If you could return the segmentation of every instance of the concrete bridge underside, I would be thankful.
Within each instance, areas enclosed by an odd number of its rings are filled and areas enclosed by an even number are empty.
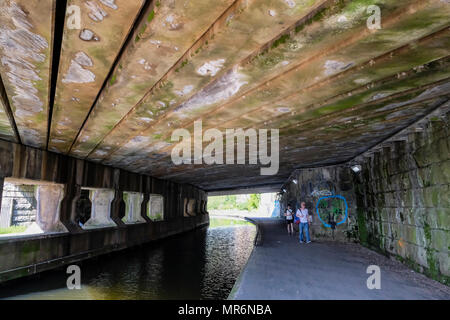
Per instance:
[[[302,198],[313,212],[320,191],[340,192],[349,199],[349,215],[345,226],[335,234],[339,240],[354,240],[397,257],[417,270],[448,285],[449,279],[449,188],[450,4],[445,0],[147,0],[0,0],[0,179],[23,179],[62,185],[65,192],[57,212],[39,222],[45,232],[67,231],[62,241],[45,238],[0,241],[0,256],[9,260],[0,270],[0,281],[36,272],[45,261],[59,259],[58,263],[97,254],[101,248],[120,249],[143,241],[162,237],[209,223],[206,208],[207,194],[225,194],[233,192],[284,191],[280,198],[281,208]],[[170,138],[174,129],[185,129],[193,135],[195,122],[200,120],[204,129],[279,129],[279,171],[274,175],[260,175],[260,165],[194,164],[174,165],[170,155],[177,143]],[[111,210],[106,217],[115,223],[109,234],[96,230],[85,231],[79,226],[75,207],[83,188],[111,190]],[[142,205],[138,218],[145,226],[127,225],[122,222],[124,197],[127,192],[141,193]],[[154,193],[164,195],[165,221],[149,222],[145,206]],[[330,237],[317,219],[312,229],[317,237]],[[58,244],[54,257],[42,255],[54,244]],[[355,163],[362,167],[359,176],[349,169]],[[247,149],[258,146],[249,139]],[[139,233],[127,232],[136,227]]]
[[[450,8],[447,1],[436,0],[366,1],[326,0],[300,1],[197,0],[185,1],[69,0],[3,0],[0,5],[0,47],[1,65],[0,135],[2,139],[177,182],[194,184],[206,191],[253,186],[278,188],[294,169],[343,163],[359,155],[444,104],[449,95],[449,22]],[[280,169],[277,175],[268,177],[259,175],[259,166],[199,165],[175,166],[169,157],[176,142],[171,141],[171,132],[178,127],[193,131],[193,121],[202,119],[203,129],[250,128],[280,128]],[[371,4],[380,8],[380,29],[368,28]]]

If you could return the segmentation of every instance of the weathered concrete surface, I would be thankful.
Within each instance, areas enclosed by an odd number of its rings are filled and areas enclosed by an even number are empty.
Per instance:
[[[51,63],[52,59],[54,17],[56,0],[5,0],[0,2],[0,70],[1,76],[21,139],[24,144],[42,148],[46,147],[50,92]]]
[[[284,222],[271,219],[257,219],[263,230],[263,245],[255,247],[245,268],[237,282],[229,298],[236,299],[284,299],[291,300],[299,299],[303,300],[316,299],[400,299],[450,299],[450,288],[413,271],[398,262],[389,259],[357,244],[329,242],[316,242],[314,238],[312,243],[299,245],[297,237],[287,236]],[[366,283],[369,276],[365,271],[369,265],[378,265],[381,270],[381,290],[368,290]]]
[[[111,226],[116,226],[116,225],[110,216],[111,208],[111,204],[115,196],[114,190],[102,189],[94,189],[89,191],[89,197],[92,204],[91,217],[83,226],[84,229]]]
[[[448,55],[446,42],[448,38],[446,5],[441,2],[387,2],[383,9],[383,28],[375,32],[368,32],[362,3],[345,1],[337,5],[331,5],[309,20],[299,23],[299,27],[273,43],[267,51],[248,59],[244,65],[236,65],[221,77],[217,73],[217,81],[190,95],[189,99],[164,113],[161,121],[153,117],[149,124],[132,125],[135,115],[131,114],[112,132],[111,139],[105,139],[105,150],[101,149],[92,159],[102,158],[105,163],[122,167],[131,165],[143,172],[150,170],[157,175],[181,181],[188,178],[207,189],[212,188],[203,178],[205,174],[215,175],[214,184],[219,178],[225,186],[231,182],[226,173],[226,167],[208,168],[170,165],[170,151],[172,147],[168,126],[172,128],[186,127],[192,131],[192,120],[201,119],[209,127],[272,127],[270,121],[275,115],[282,122],[296,122],[291,117],[304,112],[306,107],[316,108],[324,97],[331,98],[341,94],[341,99],[348,97],[350,91],[360,87],[369,90],[374,82],[403,73],[427,62],[440,59]],[[373,138],[389,132],[407,118],[408,112],[402,117],[387,119],[394,110],[373,118],[374,109],[380,109],[388,103],[384,94],[376,95],[372,95],[378,103],[370,112],[364,113],[353,123],[343,112],[361,103],[343,103],[339,108],[327,105],[328,110],[338,111],[324,124],[322,116],[328,112],[326,108],[313,115],[318,125],[314,132],[306,126],[292,127],[281,134],[282,148],[288,148],[283,154],[283,167],[291,164],[295,159],[309,165],[342,161],[349,158],[355,150],[374,143]],[[243,83],[231,96],[215,104],[216,92],[226,92],[218,88],[222,85],[231,90],[231,86],[226,84],[231,76],[233,84]],[[426,112],[436,101],[416,107],[409,115],[410,119]],[[194,67],[201,54],[193,56],[175,78],[180,82],[192,61]],[[433,49],[416,51],[409,43],[413,39],[419,44],[428,43]],[[400,95],[404,101],[412,100],[398,78]],[[259,179],[250,167],[245,178],[247,183]],[[351,125],[323,130],[340,121],[350,121]],[[412,22],[425,18],[430,23],[419,26]],[[426,83],[432,85],[438,79],[445,79],[449,75],[444,75]],[[122,140],[126,144],[115,152],[117,143]],[[332,160],[323,156],[331,152],[335,153]],[[358,130],[372,132],[362,137]],[[211,40],[211,45],[220,40],[219,36]],[[295,106],[307,97],[305,105]],[[351,143],[356,138],[362,139],[359,143]],[[335,92],[332,86],[328,89],[329,83],[335,83]],[[337,23],[339,17],[348,22]],[[128,139],[127,132],[132,132],[133,136]],[[152,96],[148,104],[155,103]],[[395,91],[387,94],[393,98]],[[448,91],[442,87],[443,95]],[[312,136],[315,143],[311,147]],[[412,87],[419,86],[417,81]]]
[[[47,135],[50,150],[135,172],[194,185],[207,191],[280,185],[298,165],[310,167],[338,164],[349,160],[430,112],[449,99],[450,5],[444,0],[265,0],[255,1],[233,0],[147,1],[139,14],[142,1],[110,0],[69,0],[67,6],[78,5],[81,10],[81,30],[70,29],[68,23],[73,22],[73,13],[68,14],[65,25],[54,21],[64,13],[59,7],[53,10],[54,1],[4,0],[0,14],[3,23],[0,33],[2,45],[0,71],[5,90],[0,103],[0,138],[44,148]],[[204,130],[214,127],[223,130],[229,128],[280,129],[280,171],[269,177],[259,175],[260,165],[174,165],[170,157],[175,144],[170,137],[174,129],[185,128],[192,132],[194,120],[202,120]],[[59,69],[50,65],[52,58],[53,34],[63,34]],[[371,15],[369,8],[375,4],[381,11],[381,29],[367,28]],[[52,115],[48,113],[49,92],[56,90]],[[49,133],[47,129],[48,117],[52,119]],[[59,72],[49,77],[51,69]],[[59,39],[55,50],[59,55]]]
[[[170,72],[174,72],[175,66],[181,64],[181,59],[190,53],[192,47],[198,40],[233,2],[232,0],[211,1],[207,0],[195,0],[188,3],[181,1],[156,1],[148,8],[133,35],[133,40],[120,60],[98,102],[94,107],[92,115],[88,120],[74,146],[71,154],[80,157],[87,157],[92,150],[117,124],[134,106],[152,93],[152,89]],[[161,103],[165,105],[170,102],[164,99],[164,102],[154,102],[154,106],[136,119],[141,127],[148,124],[152,118],[152,112],[158,112]],[[98,153],[98,157],[108,153],[107,149]]]
[[[58,80],[56,87],[55,100],[49,144],[49,150],[64,153],[68,152],[81,127],[117,56],[134,24],[137,16],[144,2],[143,0],[115,0],[111,1],[99,0],[69,0],[67,4],[68,8],[75,6],[80,9],[80,27],[69,28],[66,26],[72,23],[76,13],[72,11],[68,13],[64,30]]]

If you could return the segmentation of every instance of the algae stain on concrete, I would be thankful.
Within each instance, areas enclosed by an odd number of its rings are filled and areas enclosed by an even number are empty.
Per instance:
[[[0,18],[2,22],[0,29],[1,63],[4,68],[9,71],[5,72],[10,87],[15,92],[12,96],[12,106],[14,110],[15,116],[20,118],[34,115],[43,111],[44,103],[39,96],[39,92],[36,86],[36,82],[42,80],[37,69],[37,64],[43,63],[46,59],[44,52],[49,46],[47,40],[40,35],[32,32],[33,26],[29,21],[27,15],[14,1],[4,2],[0,9]]]

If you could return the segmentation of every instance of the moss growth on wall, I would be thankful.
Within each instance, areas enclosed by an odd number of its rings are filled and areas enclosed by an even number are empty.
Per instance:
[[[361,243],[367,245],[368,243],[368,234],[367,230],[366,223],[365,215],[363,210],[358,208],[357,211],[358,228],[359,234],[359,238]]]

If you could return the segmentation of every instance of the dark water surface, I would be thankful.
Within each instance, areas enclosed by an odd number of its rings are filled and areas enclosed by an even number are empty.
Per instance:
[[[66,267],[46,272],[33,277],[21,279],[0,285],[0,298],[25,299],[226,299],[242,269],[247,261],[252,250],[256,229],[252,224],[237,220],[211,218],[211,226],[196,230],[146,245],[106,255],[76,264],[81,267],[81,290],[68,290],[66,286]]]

